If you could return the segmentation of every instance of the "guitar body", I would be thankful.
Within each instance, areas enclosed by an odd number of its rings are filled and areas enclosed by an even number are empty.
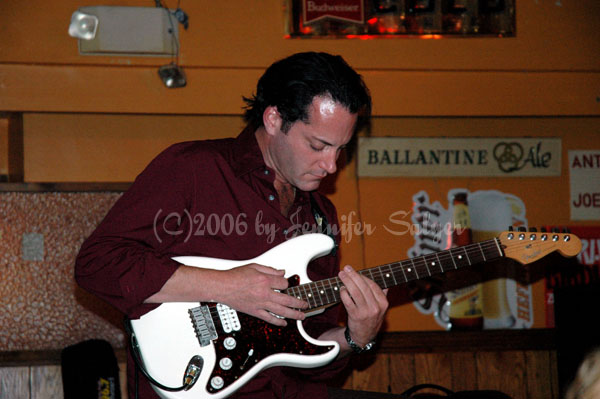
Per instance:
[[[319,341],[307,335],[300,321],[288,323],[287,327],[281,328],[216,303],[164,303],[155,309],[136,320],[131,320],[131,326],[137,340],[141,357],[148,374],[164,385],[170,387],[181,386],[190,359],[197,354],[202,358],[203,364],[198,380],[189,390],[172,392],[153,387],[163,399],[185,399],[224,398],[232,394],[262,370],[276,366],[289,366],[305,368],[319,367],[332,361],[339,352],[339,344],[334,341]],[[220,270],[227,270],[251,263],[286,269],[286,278],[301,284],[310,282],[306,273],[308,263],[313,259],[329,253],[335,244],[330,237],[320,234],[307,234],[284,242],[254,259],[239,261],[187,256],[173,258],[178,262],[190,266]]]

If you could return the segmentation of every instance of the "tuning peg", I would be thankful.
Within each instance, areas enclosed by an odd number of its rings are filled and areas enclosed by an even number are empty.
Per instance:
[[[556,227],[553,227],[552,229],[552,233],[560,233],[560,229]]]
[[[568,234],[570,234],[571,233],[569,228],[565,227],[564,229],[563,227],[563,233]]]
[[[521,232],[525,232],[527,231],[526,228],[527,227],[521,226],[519,228],[518,226],[518,231]]]
[[[541,232],[547,232],[547,231],[546,227],[541,227]]]
[[[508,231],[513,231],[513,227],[511,224],[508,228]]]
[[[532,227],[528,229],[530,230],[528,231],[533,232],[537,232],[537,228],[533,227]]]

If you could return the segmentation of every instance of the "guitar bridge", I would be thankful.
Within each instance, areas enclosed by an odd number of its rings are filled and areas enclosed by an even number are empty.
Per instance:
[[[212,340],[217,339],[218,335],[208,306],[205,305],[194,308],[188,310],[196,334],[202,347],[209,345]]]

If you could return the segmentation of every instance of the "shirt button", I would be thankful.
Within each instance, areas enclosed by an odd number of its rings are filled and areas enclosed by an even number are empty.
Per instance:
[[[264,173],[265,175],[269,175],[269,170],[266,170],[265,168]]]
[[[286,229],[284,229],[283,232],[284,235],[287,235],[288,230]]]
[[[275,199],[274,194],[273,196],[272,194],[268,196],[268,198],[271,202],[272,201]]]

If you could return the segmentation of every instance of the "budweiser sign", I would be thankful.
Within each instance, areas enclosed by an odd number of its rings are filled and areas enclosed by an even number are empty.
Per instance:
[[[302,0],[303,9],[304,23],[308,24],[327,18],[357,23],[364,23],[364,11],[363,0]]]

